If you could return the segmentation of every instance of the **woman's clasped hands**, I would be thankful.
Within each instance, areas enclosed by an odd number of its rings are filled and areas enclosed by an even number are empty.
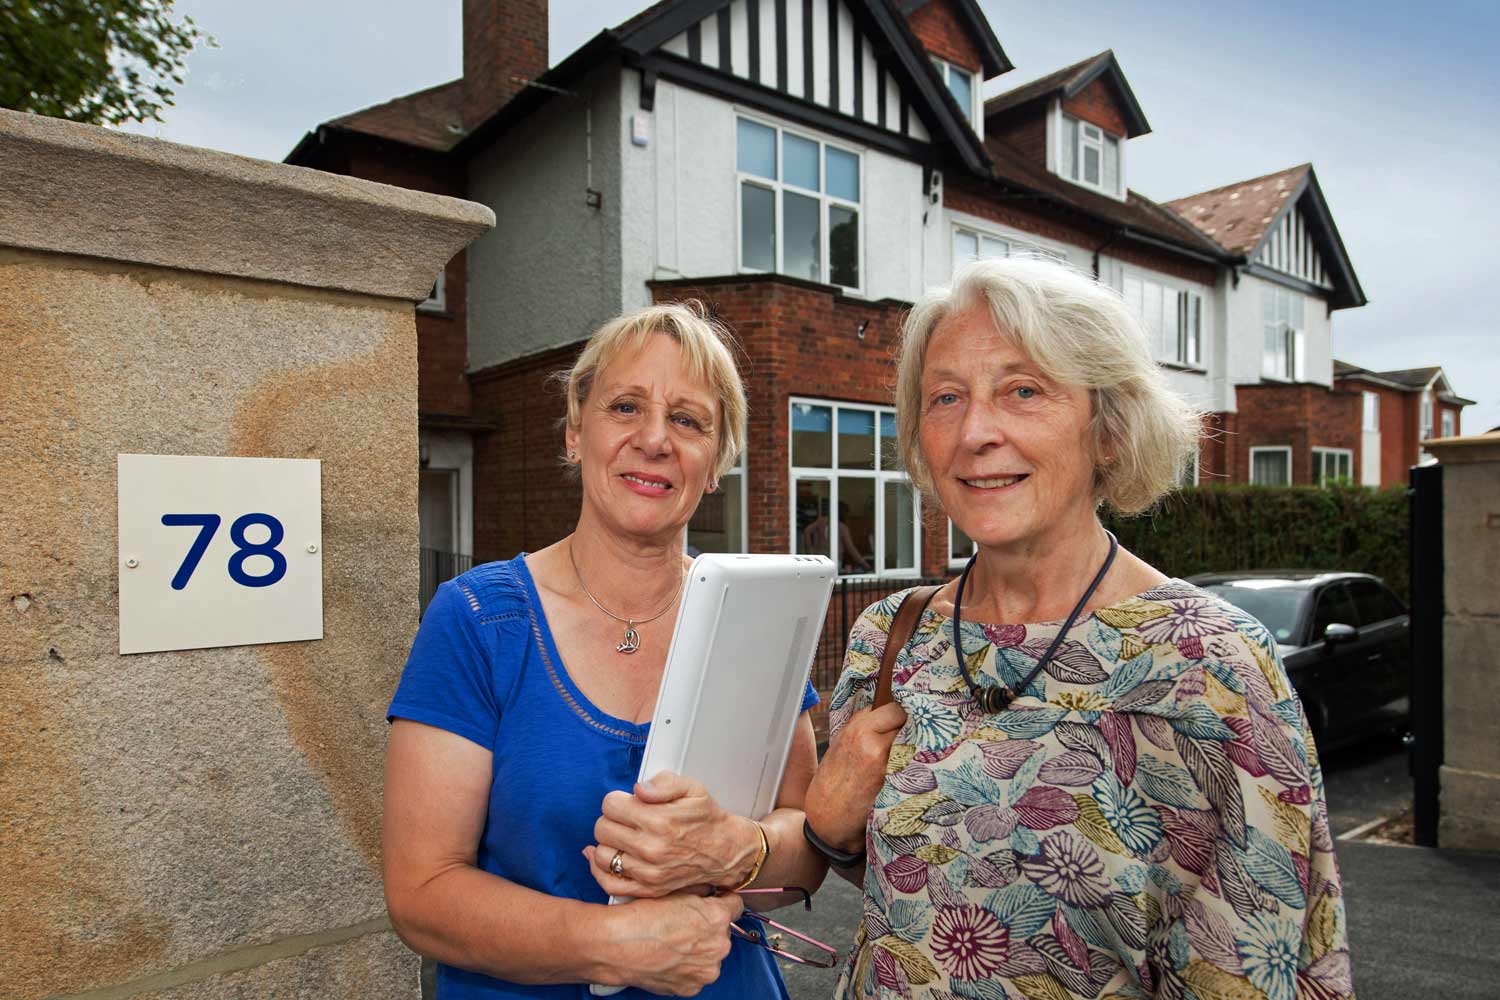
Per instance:
[[[763,846],[754,821],[724,811],[697,780],[666,772],[636,785],[633,794],[615,790],[604,797],[595,830],[597,845],[583,849],[596,882],[610,895],[642,899],[662,897],[686,889],[699,896],[711,889],[738,886],[752,870]]]

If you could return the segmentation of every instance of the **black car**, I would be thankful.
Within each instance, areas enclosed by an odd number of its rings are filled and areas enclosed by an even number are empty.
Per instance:
[[[1320,749],[1380,731],[1403,727],[1407,719],[1412,665],[1408,609],[1378,577],[1357,573],[1296,570],[1200,574],[1188,581],[1231,602],[1262,622],[1275,638],[1290,680],[1301,698]]]

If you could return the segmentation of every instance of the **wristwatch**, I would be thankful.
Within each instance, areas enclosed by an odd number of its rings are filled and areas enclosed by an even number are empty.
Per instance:
[[[862,848],[857,852],[849,852],[841,850],[823,841],[812,829],[808,820],[804,818],[803,834],[808,843],[833,866],[846,869],[856,867],[866,861],[866,851]]]

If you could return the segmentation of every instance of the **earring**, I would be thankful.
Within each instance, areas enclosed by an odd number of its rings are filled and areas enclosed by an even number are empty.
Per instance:
[[[706,493],[712,493],[716,491],[718,487],[718,481],[710,481],[707,486]]]
[[[570,450],[567,454],[569,461],[576,461],[577,455],[575,451]]]

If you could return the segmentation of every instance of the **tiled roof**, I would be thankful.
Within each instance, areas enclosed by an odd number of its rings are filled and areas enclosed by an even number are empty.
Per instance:
[[[1379,377],[1418,389],[1426,386],[1431,379],[1442,370],[1440,366],[1430,366],[1426,367],[1379,372],[1374,373]]]
[[[1011,182],[1043,194],[1049,199],[1093,217],[1181,246],[1196,253],[1221,258],[1225,252],[1216,243],[1160,205],[1134,191],[1128,191],[1124,202],[1089,190],[1053,174],[997,141],[988,141],[986,148],[992,159],[995,176],[1003,182]]]
[[[462,126],[462,79],[420,91],[328,121],[327,126],[374,136],[437,152],[447,152],[465,136]]]
[[[1305,163],[1288,169],[1167,202],[1166,206],[1233,253],[1249,254],[1259,245],[1267,229],[1275,221],[1290,195],[1297,190],[1312,165]]]
[[[988,99],[984,102],[984,111],[986,116],[1006,111],[1066,88],[1074,80],[1085,76],[1103,61],[1111,58],[1112,52],[1108,50],[1063,68],[1015,89]]]

